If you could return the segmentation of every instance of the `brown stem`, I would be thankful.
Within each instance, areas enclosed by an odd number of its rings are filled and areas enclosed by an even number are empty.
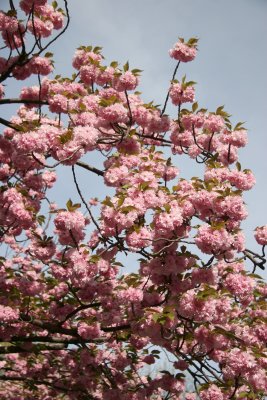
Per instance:
[[[161,112],[161,116],[163,115],[166,109],[169,97],[169,89],[165,100],[164,106]],[[172,80],[174,80],[178,69],[180,64],[180,62],[179,60],[175,68],[172,78]]]
[[[44,105],[48,105],[50,104],[46,101],[44,101],[36,99],[37,100],[28,99],[10,98],[3,98],[5,99],[0,99],[0,104],[33,104]]]
[[[80,161],[77,161],[76,164],[77,165],[96,174],[100,176],[104,176],[104,172],[94,167],[90,166],[90,165]]]

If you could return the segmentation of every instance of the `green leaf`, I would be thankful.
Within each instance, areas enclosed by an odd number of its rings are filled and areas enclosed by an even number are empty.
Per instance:
[[[237,337],[234,333],[226,330],[220,327],[217,327],[217,325],[213,331],[214,333],[218,333],[223,335],[231,339],[236,340],[240,342],[244,342],[242,340]]]
[[[124,202],[125,198],[124,195],[123,197],[122,195],[119,199],[117,204],[119,208]]]
[[[243,124],[246,122],[238,122],[234,128],[234,130],[239,130],[244,129]]]
[[[133,231],[137,232],[138,234],[140,232],[141,226],[134,224],[133,227]]]
[[[190,47],[196,47],[197,44],[199,39],[195,37],[193,37],[189,39],[186,44]]]
[[[87,108],[85,104],[81,102],[79,105],[79,110],[83,112],[84,112],[88,109]]]
[[[116,96],[112,96],[107,99],[104,98],[100,100],[98,104],[103,107],[107,107],[114,104],[119,102],[119,100]]]
[[[244,392],[240,392],[238,395],[237,399],[241,399],[245,398],[250,394],[248,392],[242,391]]]
[[[186,87],[195,85],[196,84],[198,83],[194,81],[189,81],[187,82],[186,83]]]
[[[111,67],[115,69],[118,67],[118,62],[116,61],[112,61],[110,64]]]
[[[90,257],[90,262],[94,264],[98,262],[101,258],[101,257],[97,255],[94,255]]]
[[[152,319],[154,322],[158,322],[159,318],[163,315],[160,313],[154,313],[152,317]]]
[[[129,212],[137,210],[136,209],[136,207],[130,205],[128,206],[127,206],[120,208],[120,212],[125,213],[123,214],[128,214]]]
[[[44,215],[39,215],[37,216],[37,220],[40,226],[41,225],[45,222],[45,218],[46,219]]]
[[[156,354],[160,354],[162,353],[158,350],[152,350],[151,354],[154,354],[152,355]]]
[[[72,130],[68,129],[70,130],[67,130],[67,132],[59,136],[59,140],[61,144],[65,144],[72,140],[73,136],[73,134]]]
[[[236,162],[236,167],[238,171],[241,171],[241,166],[240,162]]]
[[[97,46],[95,47],[94,47],[93,51],[94,53],[99,54],[101,52],[102,48],[103,47]]]
[[[194,102],[196,103],[193,103],[192,107],[192,111],[195,112],[196,112],[196,111],[198,108],[198,102]]]
[[[196,298],[199,299],[203,300],[207,298],[213,297],[217,297],[218,294],[216,289],[208,286],[203,289],[205,290],[201,290],[197,293]]]
[[[3,264],[6,260],[6,258],[2,256],[0,256],[0,265],[4,265]]]
[[[69,199],[66,204],[67,210],[70,212],[72,212],[81,207],[81,204],[73,204],[71,199]]]
[[[54,54],[51,52],[46,52],[44,56],[44,57],[49,58],[53,57]]]
[[[172,375],[168,370],[163,370],[159,371],[159,372],[163,374]]]
[[[108,195],[104,201],[102,201],[102,204],[110,207],[114,208],[114,205],[111,201],[111,199]]]
[[[165,209],[167,213],[170,213],[171,208],[170,204],[165,204],[164,206],[164,210]]]
[[[9,10],[6,14],[7,16],[12,17],[17,17],[17,11],[15,10]]]
[[[225,227],[226,222],[224,221],[218,221],[220,222],[215,222],[211,224],[211,228],[214,230],[218,230],[226,228]]]
[[[181,247],[181,252],[184,253],[186,252],[186,247],[187,246],[183,245]]]
[[[177,373],[175,376],[176,379],[184,379],[185,378],[185,374],[181,373]]]
[[[140,190],[144,191],[150,188],[150,183],[148,182],[143,182],[139,184],[139,186]]]
[[[261,280],[263,280],[263,277],[257,274],[253,273],[248,273],[250,274],[246,274],[247,276],[255,278]]]
[[[138,69],[134,69],[131,71],[135,76],[139,76],[141,73],[142,72],[144,71],[139,69]]]
[[[57,1],[53,1],[52,3],[52,7],[55,9],[53,10],[57,9],[58,5]]]
[[[124,64],[123,68],[124,72],[127,72],[129,69],[129,62],[128,61]]]

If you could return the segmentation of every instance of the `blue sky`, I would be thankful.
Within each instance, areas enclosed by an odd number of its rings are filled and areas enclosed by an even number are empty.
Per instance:
[[[267,139],[266,125],[267,107],[266,93],[267,89],[267,53],[266,49],[267,29],[266,19],[267,11],[267,2],[263,0],[164,0],[113,0],[76,0],[69,2],[71,21],[70,28],[57,44],[54,49],[57,70],[66,74],[70,73],[70,60],[76,47],[89,44],[102,46],[107,62],[117,60],[124,63],[129,59],[130,67],[142,68],[141,89],[146,102],[153,99],[158,104],[163,103],[175,63],[168,55],[168,51],[179,36],[187,38],[194,36],[199,37],[199,54],[194,62],[182,65],[178,77],[186,73],[189,78],[198,82],[196,89],[196,96],[200,105],[208,107],[211,111],[224,104],[226,109],[232,116],[233,122],[246,121],[245,125],[249,131],[249,145],[240,154],[242,168],[251,168],[256,176],[257,186],[245,196],[250,215],[244,225],[250,243],[252,236],[251,230],[256,226],[267,223],[266,205],[267,201],[266,179],[267,163],[266,159]],[[181,170],[181,176],[192,177],[198,170],[194,163],[178,156],[175,162]]]
[[[267,53],[266,49],[267,29],[266,19],[267,13],[267,0],[140,0],[69,0],[71,21],[69,29],[55,44],[51,49],[54,53],[56,73],[67,76],[72,74],[71,60],[75,49],[81,45],[98,45],[103,47],[103,51],[108,63],[114,59],[124,64],[128,59],[131,67],[142,68],[141,90],[146,101],[155,100],[156,104],[163,103],[175,63],[168,55],[168,51],[180,36],[187,38],[194,36],[199,37],[199,54],[194,62],[182,65],[177,78],[185,74],[191,80],[197,81],[196,96],[200,105],[214,111],[219,105],[225,105],[226,110],[232,114],[232,122],[245,121],[249,132],[249,145],[240,154],[240,160],[243,168],[251,168],[256,175],[257,183],[256,187],[245,195],[249,211],[249,218],[243,225],[248,238],[248,245],[257,248],[252,239],[252,231],[256,226],[267,223],[267,215],[266,211],[267,197],[266,181],[267,161],[266,153],[267,145],[266,119],[267,113]],[[91,198],[97,190],[99,196],[105,194],[105,189],[98,184],[98,177],[78,172],[85,195]],[[176,155],[174,161],[181,171],[181,176],[188,178],[199,174],[199,167],[191,160]],[[54,193],[60,201],[69,196],[70,177],[65,168],[60,174],[60,190]],[[89,154],[88,162],[97,164],[99,160]],[[12,92],[16,90],[16,85],[12,83]],[[167,112],[172,112],[170,107]]]

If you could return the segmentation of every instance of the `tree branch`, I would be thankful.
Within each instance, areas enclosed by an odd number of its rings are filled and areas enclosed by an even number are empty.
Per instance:
[[[0,124],[1,124],[17,131],[21,131],[20,130],[16,125],[14,125],[8,121],[0,117]]]
[[[28,99],[10,98],[3,98],[5,99],[0,99],[0,104],[33,104],[44,105],[48,105],[50,104],[46,101],[44,101],[36,99],[37,100]]]
[[[79,161],[75,163],[77,164],[75,165],[77,165],[96,174],[100,176],[104,176],[104,172],[96,168],[91,166],[86,163]]]
[[[169,89],[165,100],[164,106],[161,112],[161,116],[163,115],[166,109],[169,97]],[[172,80],[174,80],[178,69],[180,64],[180,62],[179,60],[174,71],[172,78]]]

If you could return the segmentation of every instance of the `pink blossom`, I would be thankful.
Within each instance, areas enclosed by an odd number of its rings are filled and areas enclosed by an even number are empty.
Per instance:
[[[73,129],[73,139],[74,140],[78,147],[83,147],[85,151],[90,151],[94,149],[97,143],[100,133],[98,130],[93,127],[89,126],[78,126]]]
[[[170,210],[167,212],[164,211],[159,213],[155,215],[154,220],[155,227],[156,229],[162,231],[160,232],[168,231],[172,231],[176,228],[182,225],[183,219],[181,209],[175,202],[171,202],[173,203],[170,203]]]
[[[256,181],[256,180],[252,172],[251,171],[241,172],[243,171],[234,170],[230,172],[229,180],[230,182],[238,188],[236,189],[245,190],[249,190],[255,185]]]
[[[196,400],[196,395],[193,393],[186,393],[185,396],[185,400]]]
[[[84,339],[95,339],[99,337],[100,337],[101,333],[100,323],[94,323],[88,324],[84,322],[82,322],[78,324],[78,328],[77,331],[80,336]]]
[[[197,234],[195,241],[196,245],[205,253],[210,254],[218,254],[230,249],[233,242],[233,239],[226,229],[222,228],[218,229],[214,229],[206,224],[200,227]]]
[[[225,199],[215,201],[213,207],[214,213],[219,216],[227,215],[228,217],[233,219],[236,220],[244,220],[247,216],[248,214],[246,209],[244,205],[243,199],[239,196],[228,196],[224,198]]]
[[[220,145],[222,146],[218,146],[217,151],[219,155],[217,159],[225,165],[228,165],[233,163],[237,161],[238,160],[238,156],[237,149],[235,146],[231,145]]]
[[[263,245],[263,246],[267,244],[267,225],[259,227],[258,226],[255,230],[255,234],[254,235],[256,240],[258,244]]]
[[[174,364],[173,364],[175,368],[183,371],[187,369],[189,365],[187,362],[181,359],[181,360],[174,362]]]
[[[0,99],[2,99],[4,95],[4,88],[2,84],[0,84]]]
[[[150,365],[155,363],[155,357],[154,359],[153,355],[146,355],[143,359],[142,361],[147,364]]]
[[[80,70],[80,74],[82,82],[88,85],[92,84],[96,79],[96,78],[98,71],[97,67],[94,65],[84,65],[86,66],[82,66]]]
[[[249,352],[243,351],[238,348],[232,348],[225,356],[225,367],[223,368],[223,372],[226,379],[230,379],[240,375],[243,376],[249,373],[255,372],[256,362],[255,357]]]
[[[169,92],[173,105],[177,105],[188,102],[194,102],[195,98],[195,91],[193,87],[194,86],[190,86],[184,87],[179,83],[173,83],[170,88]]]
[[[87,51],[83,49],[78,49],[75,53],[73,60],[73,67],[77,69],[80,69],[82,66],[87,64],[90,63],[90,59],[91,59],[95,62],[99,62],[102,60],[102,56],[91,51]]]
[[[253,292],[254,289],[256,284],[254,279],[248,276],[240,274],[235,274],[229,273],[231,274],[228,274],[224,282],[225,287],[232,293],[236,296],[240,296],[243,297],[249,295]]]
[[[0,305],[0,321],[3,323],[15,322],[18,320],[19,316],[19,315],[18,311],[13,308],[6,306]]]
[[[115,168],[110,168],[105,172],[104,177],[105,181],[108,186],[118,186],[124,183],[124,180],[128,177],[129,171],[127,167],[123,165],[122,166]]]
[[[200,128],[203,126],[205,119],[205,117],[203,113],[200,112],[196,114],[186,114],[182,116],[181,120],[183,125],[186,130],[191,130],[193,126],[196,128]]]
[[[28,23],[28,27],[29,31],[33,34],[35,34],[40,37],[45,37],[43,38],[49,37],[52,33],[54,27],[53,23],[49,20],[43,21],[37,17],[35,17],[34,20],[34,27],[33,27],[31,19]]]
[[[203,400],[226,400],[226,398],[220,388],[215,385],[216,384],[211,384],[209,388],[207,389],[202,390],[200,393],[200,399]]]
[[[127,109],[121,104],[117,103],[106,107],[102,107],[99,111],[99,115],[103,118],[109,122],[114,123],[125,123],[128,119],[128,114]]]
[[[195,45],[190,46],[180,40],[179,40],[169,52],[170,56],[176,60],[184,62],[188,62],[193,60],[196,56],[197,50]]]
[[[126,236],[126,242],[128,246],[134,249],[138,249],[142,247],[148,247],[151,245],[152,241],[152,232],[145,227],[143,227],[138,231],[134,231]]]
[[[203,127],[211,132],[217,132],[222,131],[220,130],[224,128],[224,122],[223,118],[219,115],[210,114],[205,118],[204,122],[204,126]]]
[[[131,287],[129,287],[129,288],[125,290],[121,290],[118,295],[118,298],[123,302],[127,302],[138,303],[142,301],[143,299],[143,291],[137,288]]]
[[[70,244],[72,245],[78,243],[84,238],[85,234],[83,231],[87,222],[82,214],[78,211],[73,212],[65,211],[60,211],[56,216],[54,221],[56,229],[55,231],[59,236],[59,240],[61,244],[65,245]]]
[[[116,90],[120,91],[124,91],[133,90],[136,88],[139,82],[138,83],[138,78],[130,71],[126,71],[126,72],[118,77],[114,78],[113,84]]]
[[[52,73],[53,67],[51,61],[49,58],[37,56],[38,57],[33,57],[29,63],[28,63],[31,73],[36,74],[44,75],[48,75],[51,71]]]
[[[246,130],[242,129],[240,130],[233,131],[231,132],[227,131],[227,130],[222,133],[220,137],[221,142],[225,144],[230,144],[237,147],[244,147],[247,143],[248,141],[247,134]]]

